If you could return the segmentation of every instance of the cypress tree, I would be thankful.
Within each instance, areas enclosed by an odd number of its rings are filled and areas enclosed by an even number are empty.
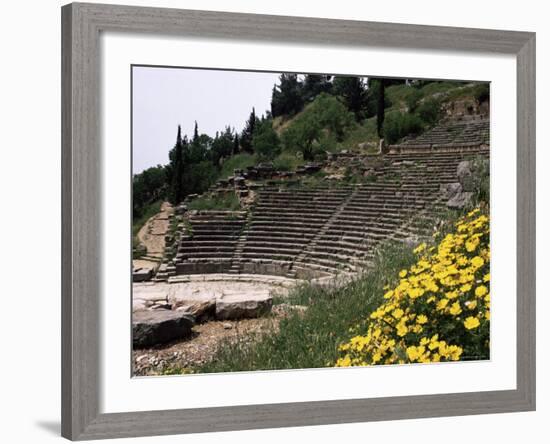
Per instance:
[[[194,131],[193,140],[192,138],[192,143],[197,143],[199,138],[198,128],[198,124],[196,120],[195,119]]]
[[[182,126],[178,125],[177,139],[176,144],[174,148],[173,165],[173,170],[172,195],[173,203],[176,204],[180,203],[183,199],[184,193],[183,187],[184,165],[184,143],[181,136],[181,127]]]
[[[245,127],[242,132],[241,137],[240,144],[244,151],[251,153],[253,152],[252,140],[254,132],[256,127],[257,119],[255,112],[255,108],[253,108],[249,118],[246,123]]]
[[[383,127],[385,116],[385,91],[386,83],[384,79],[379,79],[378,81],[379,83],[377,99],[377,129],[378,135],[381,139],[383,136]]]
[[[235,155],[239,153],[239,138],[238,133],[235,133],[234,141],[233,146],[233,150],[232,154]]]

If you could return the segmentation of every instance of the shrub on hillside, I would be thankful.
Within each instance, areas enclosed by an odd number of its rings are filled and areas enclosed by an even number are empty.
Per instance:
[[[482,359],[489,359],[490,289],[490,273],[489,218],[476,209],[457,222],[453,233],[448,234],[436,247],[427,248],[423,243],[415,251],[418,255],[418,262],[408,269],[401,270],[399,283],[392,288],[386,287],[385,302],[376,309],[366,321],[352,328],[354,336],[340,346],[341,355],[335,366],[360,366],[364,365],[418,363]]]
[[[431,126],[441,119],[441,102],[437,99],[428,99],[419,104],[415,112],[418,116],[427,126]]]
[[[422,97],[422,95],[421,91],[415,88],[410,88],[407,90],[408,94],[405,99],[408,111],[412,113],[413,112],[415,111]]]
[[[489,100],[490,96],[490,84],[486,82],[478,84],[474,87],[473,94],[474,97],[478,103],[479,104]]]
[[[421,120],[418,116],[414,114],[394,112],[395,113],[389,113],[385,118],[383,129],[384,137],[387,144],[394,144],[400,139],[406,136],[420,134],[424,128]]]

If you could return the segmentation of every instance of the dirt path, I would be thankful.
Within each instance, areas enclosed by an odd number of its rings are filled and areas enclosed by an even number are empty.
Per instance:
[[[165,236],[169,229],[169,217],[173,212],[173,208],[171,204],[163,201],[160,212],[150,218],[139,231],[137,235],[139,242],[147,248],[147,254],[145,258],[133,261],[135,267],[152,267],[157,266],[164,253],[165,247]],[[146,259],[151,257],[151,260]],[[154,260],[153,258],[159,259]]]

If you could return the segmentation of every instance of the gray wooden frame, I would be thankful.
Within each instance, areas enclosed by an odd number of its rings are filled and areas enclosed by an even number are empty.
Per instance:
[[[75,440],[310,425],[535,410],[535,33],[307,18],[76,3],[62,7],[62,435]],[[99,412],[100,254],[100,155],[99,76],[100,59],[99,34],[103,31],[167,34],[261,41],[276,41],[343,46],[368,46],[509,54],[517,58],[517,390],[311,402],[120,413],[103,413]]]

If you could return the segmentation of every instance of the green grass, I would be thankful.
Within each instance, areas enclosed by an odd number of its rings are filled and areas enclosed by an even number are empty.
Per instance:
[[[453,100],[460,97],[471,95],[472,91],[466,82],[444,81],[438,82],[428,83],[421,88],[417,88],[406,85],[397,85],[391,86],[386,89],[386,94],[392,105],[385,111],[397,110],[404,106],[410,96],[414,95],[416,90],[420,92],[419,99],[426,99],[436,94],[445,94],[444,100]]]
[[[274,169],[280,171],[294,171],[305,163],[303,159],[296,156],[296,153],[286,151],[277,156],[273,161]]]
[[[255,166],[258,162],[256,155],[247,153],[241,153],[227,159],[222,165],[219,175],[219,179],[225,179],[228,177],[233,175],[235,169],[240,169],[244,170],[248,167]]]
[[[373,142],[378,143],[379,139],[376,126],[376,117],[365,119],[367,120],[347,131],[346,135],[343,141],[337,144],[337,149],[357,149],[359,144],[366,142]],[[367,152],[376,152],[378,148],[371,150],[367,150]]]
[[[220,210],[235,211],[240,209],[240,203],[238,198],[235,193],[231,192],[221,196],[216,196],[202,195],[188,203],[188,208],[191,210]]]
[[[206,373],[215,372],[309,368],[332,366],[338,357],[338,345],[349,337],[349,328],[365,319],[382,301],[383,285],[395,283],[398,271],[414,263],[414,256],[410,250],[400,245],[387,245],[377,259],[374,268],[361,278],[341,288],[324,288],[312,285],[305,285],[293,291],[285,300],[278,298],[277,302],[287,302],[308,307],[304,314],[295,313],[280,321],[279,333],[271,333],[256,337],[252,341],[223,344],[215,359],[193,370]]]

